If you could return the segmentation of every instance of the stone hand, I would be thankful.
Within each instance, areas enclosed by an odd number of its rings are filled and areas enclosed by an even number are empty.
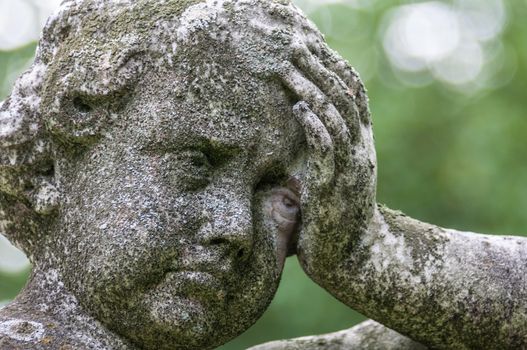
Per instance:
[[[324,55],[306,47],[296,49],[294,64],[288,66],[280,73],[285,85],[295,94],[299,101],[293,106],[293,113],[304,132],[307,149],[303,168],[298,175],[300,184],[302,226],[297,248],[297,252],[304,269],[316,281],[320,281],[319,275],[323,275],[326,281],[330,271],[335,271],[336,266],[343,263],[351,252],[349,247],[366,228],[373,212],[375,197],[375,157],[371,127],[367,109],[361,112],[355,101],[355,96],[359,93],[354,73],[344,61],[330,61],[324,59]]]

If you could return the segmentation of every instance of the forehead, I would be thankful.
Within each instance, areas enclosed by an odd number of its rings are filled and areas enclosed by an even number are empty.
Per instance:
[[[224,11],[220,5],[204,7],[203,2],[172,0],[160,2],[146,1],[119,1],[97,2],[111,6],[110,10],[87,11],[80,26],[80,31],[68,38],[58,54],[53,65],[48,86],[52,86],[50,100],[56,101],[52,106],[61,106],[60,99],[68,101],[68,96],[113,96],[113,91],[128,90],[133,91],[129,105],[113,119],[114,135],[123,135],[122,142],[139,146],[155,143],[159,144],[185,140],[216,140],[241,147],[276,148],[287,143],[286,135],[296,128],[291,111],[292,105],[280,83],[271,80],[263,81],[251,72],[235,40],[211,35],[219,31],[215,11]],[[201,3],[189,14],[181,14],[197,3]],[[243,34],[244,41],[254,34]],[[198,31],[192,34],[188,31],[194,27]]]
[[[129,138],[136,139],[136,143],[146,146],[154,144],[170,147],[172,143],[185,144],[195,142],[216,142],[238,148],[273,149],[290,143],[294,137],[288,140],[295,128],[291,110],[292,106],[285,91],[278,83],[260,79],[240,65],[235,56],[228,53],[215,51],[194,56],[190,62],[183,60],[172,66],[161,67],[146,74],[138,84],[133,100],[126,113],[126,125],[140,125],[140,128],[126,128],[131,132],[138,130],[139,134]]]
[[[88,94],[103,94],[108,91],[122,88],[133,81],[151,66],[171,64],[176,57],[183,54],[179,48],[183,43],[181,31],[188,26],[183,23],[183,14],[194,5],[203,4],[201,0],[167,0],[163,1],[149,0],[86,0],[80,2],[67,20],[70,24],[55,36],[65,35],[61,42],[54,51],[47,79],[52,80],[59,90],[76,90]],[[216,7],[211,7],[203,12],[203,16],[212,18]],[[212,33],[214,25],[209,24]],[[208,29],[201,32],[206,33]]]

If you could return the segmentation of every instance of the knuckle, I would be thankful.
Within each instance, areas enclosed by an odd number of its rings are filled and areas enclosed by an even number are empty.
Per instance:
[[[308,112],[310,110],[308,104],[304,101],[298,101],[293,107],[293,112],[297,114],[304,114]]]

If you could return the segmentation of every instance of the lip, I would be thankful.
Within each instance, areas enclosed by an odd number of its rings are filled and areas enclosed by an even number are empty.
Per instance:
[[[223,300],[225,296],[224,286],[220,279],[211,273],[202,271],[188,270],[182,271],[172,271],[167,273],[166,276],[165,282],[173,286],[181,293],[185,294],[190,297],[195,297],[200,296],[216,300]]]

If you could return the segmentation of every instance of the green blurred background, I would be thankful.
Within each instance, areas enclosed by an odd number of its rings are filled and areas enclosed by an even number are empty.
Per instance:
[[[442,226],[487,233],[514,234],[527,233],[527,186],[522,185],[527,175],[527,54],[527,1],[477,0],[433,1],[355,0],[341,1],[297,0],[298,4],[325,34],[330,45],[348,59],[361,75],[368,89],[373,117],[379,166],[378,201],[405,212],[413,217]],[[244,334],[220,349],[241,349],[270,340],[336,331],[353,325],[365,318],[342,305],[304,276],[295,258],[289,258],[278,293],[271,306],[261,320]],[[0,100],[8,94],[16,77],[31,63],[38,34],[43,20],[59,1],[27,0],[0,0]],[[0,242],[0,303],[4,303],[15,296],[25,282],[30,267],[4,243]],[[21,34],[23,24],[29,33]]]

